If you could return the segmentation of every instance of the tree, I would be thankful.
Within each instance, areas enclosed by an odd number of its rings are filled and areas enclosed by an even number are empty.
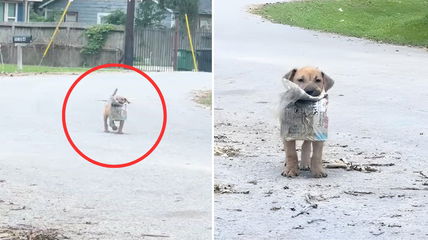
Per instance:
[[[180,24],[184,24],[184,15],[187,14],[189,19],[190,24],[193,27],[197,26],[196,25],[196,21],[198,16],[199,10],[199,0],[160,0],[159,2],[160,6],[165,7],[171,9],[175,12],[176,12],[180,20]]]
[[[152,0],[142,0],[138,5],[138,7],[136,11],[135,23],[137,27],[160,27],[161,25],[162,20],[166,17],[166,12],[165,8],[156,1],[156,2]]]
[[[124,25],[126,20],[126,12],[125,14],[122,10],[118,9],[110,13],[108,16],[104,17],[105,20],[107,24],[120,25]]]

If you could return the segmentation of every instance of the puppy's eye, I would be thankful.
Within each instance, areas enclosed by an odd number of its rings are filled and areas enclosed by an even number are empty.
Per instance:
[[[298,82],[304,82],[304,79],[300,78],[299,80],[298,78]]]
[[[321,82],[321,79],[316,79],[315,82]]]

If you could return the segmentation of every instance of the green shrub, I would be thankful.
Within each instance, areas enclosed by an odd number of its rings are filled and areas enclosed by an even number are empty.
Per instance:
[[[115,29],[114,25],[108,24],[104,24],[100,25],[95,25],[87,29],[86,28],[85,34],[88,39],[88,42],[86,46],[82,49],[81,53],[85,55],[94,55],[100,52],[100,51],[103,47],[107,38],[108,33]]]
[[[121,10],[119,9],[112,12],[107,16],[104,18],[107,24],[120,25],[125,25],[126,19],[126,14]]]

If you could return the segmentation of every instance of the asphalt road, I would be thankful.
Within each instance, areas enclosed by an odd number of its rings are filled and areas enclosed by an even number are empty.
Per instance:
[[[247,12],[249,5],[267,2],[258,0],[242,0],[230,1],[220,0],[215,2],[215,138],[218,151],[215,161],[215,183],[220,186],[232,185],[232,193],[216,193],[215,198],[215,239],[317,239],[321,236],[325,239],[420,239],[428,238],[428,197],[427,161],[428,145],[428,95],[426,79],[428,75],[428,52],[424,49],[382,44],[366,40],[313,31],[272,23]],[[339,169],[328,169],[328,179],[314,179],[304,172],[298,178],[290,179],[280,176],[285,157],[279,136],[279,125],[276,115],[277,102],[282,88],[280,78],[292,67],[317,66],[336,81],[329,94],[329,140],[324,160],[334,162],[341,159],[356,164],[394,164],[390,166],[375,167],[378,171],[369,173]]]
[[[211,225],[212,209],[211,194],[212,175],[211,146],[211,111],[200,106],[192,100],[195,90],[211,89],[211,73],[149,73],[163,91],[168,109],[168,123],[164,138],[156,150],[145,160],[131,167],[120,169],[108,169],[93,165],[76,154],[66,140],[61,123],[61,108],[65,94],[78,75],[52,75],[0,76],[0,108],[2,113],[0,143],[0,238],[5,237],[9,228],[42,230],[55,228],[61,234],[72,239],[149,239],[153,237],[171,239],[210,239],[212,232]],[[137,74],[126,72],[93,73],[79,83],[71,95],[67,109],[67,122],[70,133],[77,146],[86,154],[98,161],[106,163],[124,163],[133,160],[147,151],[157,137],[160,130],[162,115],[159,98],[152,87]],[[118,94],[128,97],[131,101],[128,110],[128,118],[122,135],[103,132],[102,113],[104,102],[98,100],[107,99],[115,88],[119,88]]]

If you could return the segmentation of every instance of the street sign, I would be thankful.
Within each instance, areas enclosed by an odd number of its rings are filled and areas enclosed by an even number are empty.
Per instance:
[[[29,36],[13,36],[13,42],[17,48],[17,66],[19,70],[21,70],[23,69],[22,60],[22,47],[27,45],[32,42],[32,37],[31,35]]]
[[[31,35],[29,36],[13,36],[13,43],[31,43],[32,41],[32,37]]]

